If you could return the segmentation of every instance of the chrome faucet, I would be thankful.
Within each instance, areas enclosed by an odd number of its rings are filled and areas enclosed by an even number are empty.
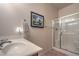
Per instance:
[[[7,43],[11,43],[12,42],[7,40],[9,39],[4,39],[6,40],[0,40],[0,47],[3,47],[3,44]]]

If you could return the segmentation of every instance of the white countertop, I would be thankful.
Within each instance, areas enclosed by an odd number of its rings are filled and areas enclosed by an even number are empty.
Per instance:
[[[22,38],[23,39],[19,38],[21,39],[11,39],[9,40],[15,43],[19,42],[23,42],[26,46],[27,49],[26,50],[23,54],[24,55],[29,56],[34,54],[42,50],[42,48],[29,41]],[[3,55],[7,56],[6,55],[10,56],[7,54],[5,54],[0,51],[0,55],[1,55],[5,56]],[[17,52],[16,50],[15,52]],[[16,56],[15,54],[14,56]],[[24,49],[24,48],[23,47],[23,49]],[[20,49],[19,50],[20,52]],[[22,55],[22,54],[21,53],[21,55]]]

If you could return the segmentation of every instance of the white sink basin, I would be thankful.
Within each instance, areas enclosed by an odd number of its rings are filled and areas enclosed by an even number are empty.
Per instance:
[[[25,53],[27,48],[25,44],[23,43],[14,43],[9,45],[8,45],[5,47],[4,47],[3,51],[2,49],[3,53],[5,53],[7,55],[17,55],[15,56],[20,55],[18,56],[22,55],[20,56],[27,54]]]
[[[3,49],[1,51],[1,55],[10,56],[29,56],[34,54],[37,53],[43,49],[29,41],[25,39],[11,39],[8,41],[12,41],[12,43],[6,44],[3,45]]]

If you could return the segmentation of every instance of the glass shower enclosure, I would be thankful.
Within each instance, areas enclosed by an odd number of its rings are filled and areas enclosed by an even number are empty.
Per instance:
[[[58,48],[63,49],[70,52],[77,54],[79,54],[79,13],[74,13],[76,14],[69,15],[65,17],[59,18],[59,20],[55,21],[55,39],[54,37],[55,41],[54,40],[55,44],[54,46]]]

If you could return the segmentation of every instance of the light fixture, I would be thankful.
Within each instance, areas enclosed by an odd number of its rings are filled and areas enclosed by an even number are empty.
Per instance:
[[[21,27],[17,27],[16,30],[16,32],[18,32],[22,33],[23,32],[23,28]]]

